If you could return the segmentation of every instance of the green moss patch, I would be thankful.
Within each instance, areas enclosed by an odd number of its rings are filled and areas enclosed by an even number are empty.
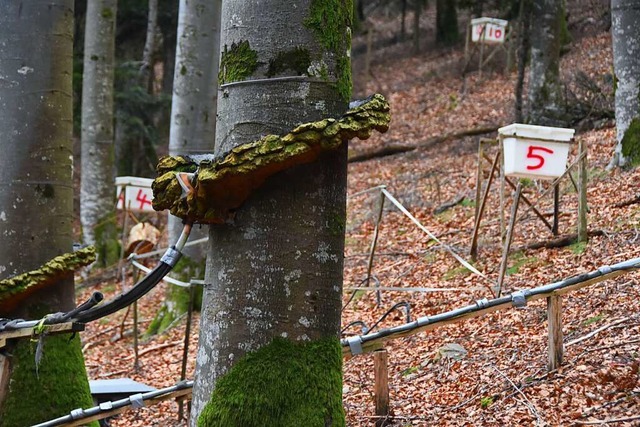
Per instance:
[[[640,164],[640,118],[637,117],[632,120],[623,137],[622,142],[622,153],[632,166],[636,166]]]
[[[270,60],[267,72],[267,77],[273,77],[281,74],[289,70],[293,71],[297,75],[306,75],[311,64],[311,58],[308,50],[299,47],[288,51],[280,52],[275,58]]]
[[[258,66],[258,56],[256,51],[251,49],[249,42],[245,40],[237,43],[233,43],[230,48],[225,44],[220,61],[220,69],[217,82],[221,85],[227,83],[244,80],[253,74]]]
[[[84,364],[79,337],[77,336],[70,340],[69,335],[58,335],[45,338],[42,358],[36,376],[35,357],[36,344],[28,340],[19,340],[11,352],[12,373],[7,395],[0,410],[0,427],[22,427],[39,423],[68,414],[72,410],[80,407],[87,408],[93,406]],[[95,422],[89,426],[97,427],[99,423]]]
[[[353,2],[349,0],[345,1],[329,0],[312,0],[309,15],[304,21],[304,25],[313,31],[319,43],[336,56],[337,60],[335,73],[336,77],[336,88],[343,99],[347,101],[350,99],[352,88],[350,59],[349,54],[351,47],[351,32],[353,8]]]
[[[343,142],[355,137],[367,140],[373,131],[386,132],[390,121],[389,106],[383,96],[376,94],[359,106],[348,111],[338,120],[330,118],[319,121],[300,125],[284,136],[268,135],[257,141],[236,147],[221,160],[203,160],[198,163],[186,156],[165,157],[161,159],[157,167],[158,176],[152,186],[154,194],[153,207],[157,210],[169,209],[172,214],[181,218],[202,223],[222,223],[271,175],[294,166],[315,161],[322,152],[333,150],[340,146]],[[184,197],[176,176],[178,172],[194,172],[198,169],[197,179],[194,185],[195,191]]]
[[[268,426],[291,427],[321,427],[328,426],[337,427],[345,425],[344,413],[342,405],[342,352],[338,339],[326,339],[312,342],[296,343],[277,337],[272,343],[254,352],[247,355],[236,363],[229,372],[218,380],[210,400],[204,408],[198,420],[198,427],[257,427]]]
[[[12,311],[23,301],[34,292],[47,286],[52,285],[78,268],[88,265],[95,261],[96,257],[94,246],[90,246],[80,250],[58,256],[49,261],[38,269],[9,278],[0,281],[0,312],[6,313]]]

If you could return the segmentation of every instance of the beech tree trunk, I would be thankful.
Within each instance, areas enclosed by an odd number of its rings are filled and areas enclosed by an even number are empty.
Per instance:
[[[73,184],[72,179],[73,156],[72,149],[72,86],[73,0],[52,0],[48,2],[1,2],[0,9],[0,75],[0,145],[3,151],[0,159],[0,220],[0,279],[36,269],[53,257],[72,251]],[[63,415],[76,407],[92,405],[79,341],[77,337],[70,342],[68,336],[51,336],[44,341],[44,354],[36,375],[34,361],[34,347],[29,340],[19,340],[0,354],[0,376],[9,381],[0,381],[0,427],[31,425]],[[0,312],[0,317],[38,319],[48,313],[67,310],[74,306],[73,276],[71,276],[46,289],[35,293],[13,313]]]
[[[95,244],[98,250],[99,262],[104,265],[115,261],[120,254],[114,241],[116,236],[114,208],[114,147],[113,114],[115,31],[117,0],[89,0],[87,6],[85,33],[81,128],[81,188],[80,205],[83,240],[85,244]]]
[[[563,13],[562,0],[533,0],[531,7],[531,19],[530,34],[531,58],[528,98],[529,103],[528,122],[535,125],[552,126],[564,126],[566,121],[566,110],[562,87],[559,75],[559,60],[560,56],[562,23],[565,18]]]
[[[217,81],[219,58],[221,0],[211,1],[204,0],[198,1],[181,0],[178,19],[178,31],[174,77],[169,148],[170,155],[183,155],[209,153],[213,152],[215,136],[218,88]],[[163,330],[188,309],[189,289],[169,285],[163,305],[149,329],[149,333],[155,333]],[[192,278],[201,278],[204,273],[204,266],[206,254],[206,244],[186,248],[184,252],[186,256],[173,270],[187,282]],[[175,242],[182,231],[182,220],[169,214],[168,223],[169,242]],[[208,228],[193,227],[190,239],[195,240],[208,236]]]
[[[640,0],[612,0],[611,4],[612,16],[612,37],[614,68],[617,85],[615,93],[615,112],[618,143],[609,167],[622,166],[630,162],[637,165],[640,161],[640,24]]]
[[[191,418],[191,426],[266,425],[290,426],[345,425],[341,397],[341,355],[339,337],[346,202],[346,147],[345,143],[338,151],[324,155],[314,163],[290,169],[272,177],[223,225],[211,226],[205,289]],[[343,0],[303,0],[294,6],[285,0],[249,1],[230,0],[223,2],[222,22],[229,23],[222,29],[217,128],[215,154],[221,156],[240,144],[254,141],[267,134],[285,134],[299,124],[327,117],[336,117],[345,111],[350,97],[350,41],[351,3]]]

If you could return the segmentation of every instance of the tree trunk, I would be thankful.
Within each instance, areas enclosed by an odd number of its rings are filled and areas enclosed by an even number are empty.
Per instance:
[[[521,124],[524,120],[523,107],[523,92],[527,58],[529,53],[530,41],[530,26],[531,4],[531,0],[519,0],[518,26],[517,39],[518,52],[517,57],[517,77],[515,91],[514,114],[514,121]]]
[[[114,143],[113,122],[114,42],[117,0],[92,0],[87,3],[85,34],[83,83],[82,93],[81,144],[81,186],[80,209],[84,243],[96,245],[100,264],[105,265],[116,261],[119,254],[116,242],[116,221],[114,213]]]
[[[72,87],[73,0],[53,0],[47,3],[31,2],[2,2],[0,16],[0,71],[4,84],[0,85],[0,124],[3,152],[0,158],[0,234],[3,239],[0,248],[0,279],[33,270],[56,256],[72,250],[73,183],[72,178]],[[33,347],[29,340],[20,340],[0,356],[9,362],[9,380],[0,392],[0,427],[30,425],[63,415],[75,408],[92,404],[78,338],[70,342],[68,336],[49,337],[44,342],[44,354],[36,376]],[[67,310],[74,306],[73,278],[69,277],[49,288],[34,294],[13,313],[1,313],[2,317],[38,318],[47,313]]]
[[[169,151],[170,155],[187,155],[211,153],[214,147],[218,90],[217,77],[219,69],[221,0],[196,2],[181,0],[179,12],[173,91]],[[167,290],[162,308],[150,326],[148,333],[160,332],[188,309],[189,289],[171,286]],[[182,260],[174,269],[186,282],[193,278],[203,278],[206,253],[206,244],[187,247],[184,252],[189,259]],[[168,223],[169,242],[175,242],[181,233],[183,225],[180,219],[169,214]],[[193,227],[190,239],[195,240],[208,236],[208,228]]]
[[[341,396],[341,362],[339,336],[346,201],[346,144],[336,151],[322,156],[315,163],[293,168],[273,176],[237,211],[234,218],[222,225],[211,226],[204,303],[196,371],[191,424],[203,426],[311,425],[344,426]],[[222,22],[230,22],[221,35],[220,91],[215,153],[219,157],[236,146],[256,140],[267,134],[285,134],[299,124],[327,117],[336,117],[345,111],[351,91],[349,55],[351,11],[350,2],[339,0],[303,0],[294,9],[288,1],[246,2],[232,0],[223,2]]]
[[[420,18],[422,10],[422,0],[415,0],[414,14],[413,29],[413,49],[415,54],[418,54],[420,51]]]
[[[559,75],[559,62],[561,43],[561,33],[562,23],[565,18],[563,13],[562,0],[532,0],[530,40],[531,46],[531,62],[528,95],[529,107],[528,120],[531,124],[547,126],[566,126],[566,110],[562,87]]]
[[[458,41],[459,37],[456,0],[436,0],[436,43],[442,45],[453,45]]]
[[[623,166],[630,161],[633,165],[640,163],[640,105],[639,101],[640,87],[640,24],[640,1],[634,0],[612,0],[611,6],[612,12],[612,37],[615,78],[617,82],[617,87],[615,93],[615,112],[618,143],[608,168]]]

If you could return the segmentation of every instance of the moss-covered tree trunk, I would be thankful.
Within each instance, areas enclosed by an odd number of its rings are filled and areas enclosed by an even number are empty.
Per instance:
[[[35,269],[57,255],[72,251],[72,220],[73,198],[72,167],[72,101],[71,92],[73,24],[73,0],[53,0],[49,2],[3,2],[0,11],[0,74],[3,78],[0,88],[0,145],[3,151],[0,157],[0,222],[0,279]],[[37,374],[35,370],[33,344],[26,339],[4,351],[0,365],[8,369],[2,373],[10,377],[0,391],[0,427],[30,425],[63,415],[75,408],[92,404],[78,338],[69,342],[69,336],[58,336],[45,340],[43,357]],[[71,309],[74,304],[73,278],[69,277],[55,285],[32,295],[16,311],[0,313],[0,317],[39,317],[46,313]]]
[[[316,162],[292,168],[271,177],[244,204],[226,224],[211,226],[204,300],[191,419],[191,426],[344,426],[341,396],[341,363],[339,334],[344,238],[346,186],[346,143],[338,149],[324,154]],[[351,88],[349,51],[352,3],[344,0],[304,0],[293,4],[285,0],[248,1],[231,0],[223,2],[221,47],[220,84],[215,154],[219,157],[239,145],[256,140],[267,134],[285,134],[297,125],[327,117],[337,117],[346,110]]]
[[[559,75],[559,67],[561,43],[561,32],[565,18],[563,10],[562,0],[533,0],[531,6],[530,44],[531,48],[531,56],[528,98],[529,103],[528,122],[535,125],[554,126],[566,126],[566,108],[563,90]]]
[[[115,262],[119,255],[116,242],[117,237],[113,187],[114,169],[113,98],[114,90],[114,44],[117,0],[90,0],[87,5],[85,35],[82,95],[81,136],[81,180],[80,215],[83,231],[83,242],[96,245],[99,264],[106,265]]]
[[[454,45],[459,39],[459,33],[456,0],[436,0],[436,43],[443,45]]]
[[[169,149],[170,155],[191,155],[212,152],[214,147],[217,105],[217,81],[219,58],[221,0],[186,1],[181,0],[178,19],[178,32],[176,48]],[[188,309],[189,289],[169,285],[163,304],[148,332],[153,333],[161,332]],[[187,247],[183,253],[187,256],[173,269],[187,283],[191,278],[203,278],[206,253],[206,244]],[[175,242],[182,231],[182,220],[169,214],[168,223],[168,237],[170,242]],[[208,227],[194,227],[190,239],[195,240],[208,236]],[[197,292],[201,292],[201,288],[197,287]]]
[[[640,2],[636,0],[612,0],[612,37],[614,68],[617,85],[615,96],[615,108],[617,135],[618,143],[609,167],[622,166],[630,162],[635,165],[640,164],[640,6]]]

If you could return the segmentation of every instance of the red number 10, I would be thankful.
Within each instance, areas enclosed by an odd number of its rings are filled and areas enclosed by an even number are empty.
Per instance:
[[[527,165],[527,170],[534,170],[542,168],[545,162],[545,160],[543,156],[539,154],[536,154],[533,152],[538,151],[544,152],[553,155],[554,151],[548,148],[539,146],[529,146],[528,152],[526,158],[533,159],[537,160],[537,163],[533,165]]]

